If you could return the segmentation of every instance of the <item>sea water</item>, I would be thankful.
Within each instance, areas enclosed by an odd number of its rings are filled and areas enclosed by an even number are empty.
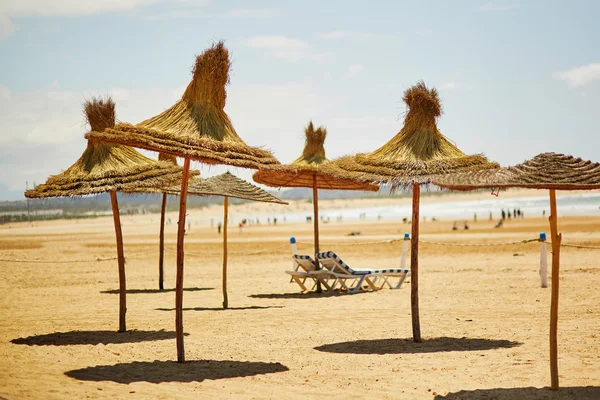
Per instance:
[[[500,220],[502,210],[512,215],[515,209],[519,209],[525,218],[549,216],[550,207],[549,202],[549,195],[547,190],[540,191],[541,196],[516,198],[503,198],[502,193],[498,196],[490,195],[489,199],[482,200],[454,201],[431,203],[421,201],[420,210],[420,217],[429,221],[433,219],[458,220],[472,220],[476,215],[478,219],[489,219],[490,211],[494,220]],[[320,219],[331,222],[340,221],[352,221],[361,219],[372,220],[394,220],[411,219],[412,207],[408,204],[395,206],[391,205],[382,206],[338,209],[329,209],[325,206],[319,208]],[[600,193],[589,193],[579,194],[574,192],[565,196],[557,197],[557,205],[559,216],[600,216]],[[238,214],[232,216],[232,222],[236,223],[244,218],[256,220],[258,218],[263,225],[277,217],[277,223],[290,222],[301,222],[312,216],[312,211],[292,212],[285,212],[285,206],[273,205],[273,213],[254,213],[243,216]]]

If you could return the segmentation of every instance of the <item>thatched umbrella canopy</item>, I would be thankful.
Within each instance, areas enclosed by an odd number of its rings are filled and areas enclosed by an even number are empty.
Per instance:
[[[206,179],[198,178],[190,180],[188,191],[188,195],[209,196],[224,196],[224,202],[223,246],[223,277],[222,281],[223,299],[223,307],[228,309],[227,282],[227,258],[228,254],[227,247],[228,201],[229,197],[246,200],[279,204],[287,205],[288,203],[272,195],[259,187],[239,178],[228,172]],[[171,186],[164,189],[166,194],[180,195],[180,186]]]
[[[301,187],[312,188],[313,192],[314,254],[319,253],[318,189],[379,191],[379,186],[354,180],[336,177],[327,172],[326,168],[330,161],[325,154],[324,143],[327,133],[326,129],[322,126],[315,129],[312,120],[305,129],[305,146],[301,156],[291,163],[286,165],[273,165],[260,170],[253,175],[253,179],[259,183],[274,187]],[[318,290],[320,291],[320,284]]]
[[[517,187],[539,189],[549,189],[551,214],[549,218],[551,232],[552,252],[552,283],[550,329],[550,346],[551,388],[558,389],[559,383],[558,377],[557,342],[560,250],[562,235],[558,233],[555,190],[579,190],[600,189],[600,164],[566,155],[553,153],[542,153],[529,160],[515,166],[497,170],[483,171],[436,177],[433,181],[436,185],[454,190],[472,190],[480,188],[500,188]]]
[[[392,188],[412,186],[412,229],[411,252],[411,306],[413,337],[415,342],[421,342],[418,301],[418,256],[420,185],[431,183],[433,176],[459,172],[498,168],[498,164],[490,161],[482,155],[467,155],[443,135],[437,128],[436,119],[443,113],[437,90],[427,88],[423,81],[404,91],[403,99],[408,108],[403,127],[398,134],[380,148],[370,153],[345,156],[331,162],[331,171],[339,177],[357,179],[363,182],[385,184],[391,184]]]
[[[194,159],[209,164],[224,164],[257,169],[264,165],[280,164],[270,152],[262,149],[248,146],[237,134],[228,116],[224,111],[226,96],[225,86],[229,83],[229,74],[230,66],[229,53],[222,42],[218,42],[198,56],[192,72],[193,77],[180,100],[161,114],[135,125],[123,123],[99,133],[89,133],[88,138],[98,140],[119,143],[184,157],[184,170],[181,188],[178,228],[176,296],[176,316],[177,356],[178,362],[185,362],[183,335],[183,280],[185,220],[190,160]]]
[[[49,177],[45,183],[25,192],[25,196],[29,198],[62,197],[80,196],[110,192],[116,236],[118,264],[119,268],[120,298],[119,332],[126,331],[125,315],[126,311],[126,287],[121,226],[116,192],[143,188],[147,189],[157,186],[171,184],[180,180],[182,175],[182,168],[165,162],[157,162],[142,155],[131,147],[97,142],[89,140],[86,149],[82,155],[73,165],[63,172]],[[91,127],[92,131],[102,131],[107,128],[115,126],[115,105],[112,99],[93,98],[85,103],[84,108],[87,120]]]

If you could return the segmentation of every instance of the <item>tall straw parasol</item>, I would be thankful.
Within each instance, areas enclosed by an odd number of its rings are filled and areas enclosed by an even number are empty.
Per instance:
[[[256,182],[274,187],[300,187],[313,188],[313,204],[314,244],[314,254],[319,253],[318,189],[379,191],[379,186],[349,179],[336,177],[327,172],[325,168],[330,162],[325,155],[324,143],[327,133],[326,129],[322,126],[315,129],[312,120],[305,129],[306,138],[305,145],[302,155],[290,164],[269,166],[256,172],[252,177]],[[320,284],[318,283],[317,291],[320,291]]]
[[[331,170],[340,177],[350,177],[365,182],[391,185],[393,189],[400,187],[412,187],[412,226],[411,255],[411,306],[413,337],[414,342],[421,342],[418,299],[418,252],[419,228],[420,184],[431,184],[432,176],[465,171],[498,168],[498,164],[487,160],[483,155],[467,155],[459,149],[438,130],[435,119],[443,113],[437,90],[428,88],[422,81],[404,92],[403,99],[408,108],[403,127],[398,134],[380,148],[370,153],[345,156],[331,162]]]
[[[222,42],[218,42],[198,56],[192,72],[193,76],[180,101],[162,113],[136,125],[122,123],[103,132],[91,132],[87,137],[91,139],[124,144],[184,157],[183,176],[181,187],[178,227],[176,295],[176,322],[177,356],[178,362],[185,362],[183,335],[183,279],[185,222],[190,160],[194,159],[209,164],[226,164],[241,167],[257,169],[264,165],[280,164],[269,151],[249,146],[238,136],[228,116],[224,111],[226,96],[225,86],[229,81],[230,60],[228,51]]]
[[[566,155],[553,153],[542,153],[533,158],[513,167],[503,168],[498,170],[469,173],[464,173],[434,178],[433,182],[439,186],[454,190],[472,190],[480,188],[502,188],[515,187],[539,189],[549,189],[551,214],[549,218],[551,232],[552,254],[552,279],[550,325],[550,349],[551,389],[558,389],[559,385],[558,370],[558,354],[557,337],[559,282],[560,248],[562,234],[558,233],[557,223],[556,190],[579,190],[600,189],[600,164]]]
[[[126,191],[136,188],[151,188],[157,186],[175,183],[181,179],[182,168],[163,162],[157,162],[146,157],[130,147],[96,142],[89,140],[86,149],[82,155],[73,165],[63,172],[49,177],[45,183],[25,192],[25,196],[29,198],[62,197],[72,197],[110,192],[116,237],[119,274],[120,310],[119,317],[119,332],[126,331],[126,286],[122,235],[116,191]],[[112,99],[93,98],[84,104],[84,110],[92,131],[102,131],[107,128],[115,126],[115,105]]]
[[[222,280],[223,300],[223,308],[228,309],[227,282],[227,260],[228,254],[227,245],[228,205],[230,197],[247,200],[287,205],[287,203],[256,186],[227,172],[207,179],[198,178],[189,181],[188,195],[209,196],[224,196],[224,202],[223,244],[223,276]],[[179,195],[181,187],[175,186],[171,186],[164,189],[165,193]]]

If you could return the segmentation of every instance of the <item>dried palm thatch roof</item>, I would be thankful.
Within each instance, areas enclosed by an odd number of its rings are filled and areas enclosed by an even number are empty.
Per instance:
[[[151,188],[176,182],[181,179],[182,168],[167,162],[157,162],[144,156],[132,148],[127,146],[88,141],[87,147],[83,154],[71,167],[59,174],[50,176],[45,183],[25,192],[26,197],[33,198],[88,195],[102,193],[113,190],[124,191],[136,188]],[[85,103],[84,110],[92,131],[102,131],[115,125],[115,105],[112,99],[93,98]]]
[[[322,126],[315,129],[312,120],[305,129],[306,138],[305,145],[302,155],[290,164],[286,165],[273,165],[265,167],[254,174],[253,179],[259,183],[274,187],[313,187],[313,176],[316,175],[317,188],[324,189],[359,190],[378,191],[379,186],[341,178],[337,178],[325,172],[323,167],[330,163],[325,154],[324,143],[327,133],[326,129]]]
[[[238,135],[224,109],[226,98],[226,86],[229,82],[230,59],[228,51],[222,42],[218,42],[198,56],[192,72],[193,78],[180,100],[167,110],[156,116],[135,125],[121,123],[103,132],[90,132],[86,138],[123,144],[196,160],[211,164],[225,164],[256,169],[263,165],[280,164],[269,151],[247,145]]]
[[[264,190],[244,180],[239,178],[228,172],[220,175],[204,179],[200,178],[190,179],[188,189],[188,195],[213,196],[225,196],[254,201],[283,204],[289,204],[270,194]],[[162,189],[165,193],[179,195],[181,187],[174,185]]]
[[[181,185],[182,174],[176,181],[171,181],[164,185],[160,185],[149,187],[134,187],[123,190],[120,191],[131,194],[135,193],[156,194],[168,194],[165,188],[174,185]],[[165,163],[179,167],[178,166],[176,157],[172,155],[164,153],[159,153],[158,158],[158,162]],[[189,172],[190,178],[196,177],[200,175],[200,171],[196,170],[190,170]]]
[[[428,89],[422,81],[405,91],[403,99],[408,108],[403,127],[400,132],[384,145],[373,152],[341,157],[335,160],[330,165],[331,171],[336,177],[357,179],[363,182],[373,182],[390,184],[394,187],[430,183],[432,176],[465,171],[499,168],[497,163],[488,161],[486,157],[480,154],[468,156],[459,149],[438,130],[435,119],[443,113],[437,89]]]
[[[515,166],[501,169],[464,173],[435,177],[433,183],[440,186],[454,190],[471,190],[479,188],[500,188],[517,187],[541,189],[574,190],[600,189],[600,164],[567,155],[548,152],[539,154],[531,159]]]

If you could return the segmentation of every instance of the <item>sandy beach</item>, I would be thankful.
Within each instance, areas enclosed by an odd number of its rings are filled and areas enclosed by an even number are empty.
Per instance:
[[[536,238],[541,231],[549,232],[548,221],[541,217],[507,221],[499,230],[488,219],[470,222],[470,230],[451,231],[452,221],[428,221],[421,225],[420,272],[421,344],[411,343],[410,277],[400,289],[348,295],[303,294],[284,272],[291,267],[289,236],[297,237],[300,253],[311,253],[312,224],[247,225],[242,232],[230,226],[229,255],[229,309],[223,311],[221,285],[222,237],[208,225],[193,225],[186,236],[184,315],[186,364],[176,364],[174,302],[176,223],[166,226],[166,291],[158,292],[158,215],[147,215],[122,218],[128,291],[127,333],[118,333],[117,261],[95,261],[116,255],[112,217],[0,225],[0,256],[2,305],[0,309],[0,398],[16,399],[145,398],[370,398],[431,399],[435,398],[530,399],[539,398],[600,399],[600,287],[599,250],[562,247],[559,322],[559,367],[561,391],[549,392],[550,377],[548,344],[550,288],[541,288],[539,275],[540,243],[490,246],[451,246],[427,243],[498,244]],[[401,221],[365,221],[321,223],[321,249],[334,251],[355,267],[395,267],[400,265],[401,242],[361,244],[399,238],[411,227]],[[600,247],[600,217],[559,217],[559,230],[563,232],[563,243]],[[216,206],[190,212],[190,218],[221,214],[223,208]],[[239,214],[269,205],[246,204],[232,207],[232,213]],[[369,200],[324,201],[351,208]],[[469,199],[489,193],[471,193]],[[296,207],[312,207],[305,201]],[[539,191],[518,191],[538,195]],[[347,236],[360,230],[361,236]]]

